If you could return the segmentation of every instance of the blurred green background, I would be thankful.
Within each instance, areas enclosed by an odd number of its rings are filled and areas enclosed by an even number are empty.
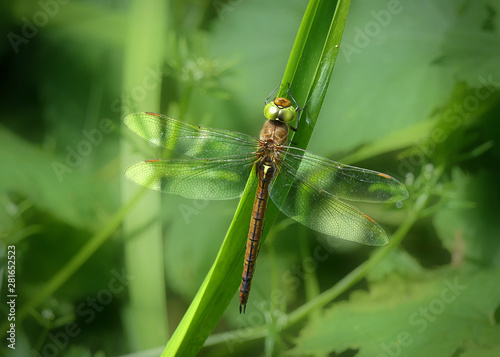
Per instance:
[[[135,111],[155,111],[195,124],[238,131],[257,136],[262,125],[264,100],[280,81],[307,3],[303,1],[104,1],[20,0],[1,3],[0,86],[0,229],[2,268],[7,264],[7,245],[16,246],[16,289],[17,293],[16,350],[7,349],[3,332],[1,348],[11,356],[114,356],[143,351],[143,355],[159,355],[196,293],[215,258],[238,202],[202,202],[145,192],[125,218],[122,210],[141,188],[123,180],[123,168],[136,161],[155,157],[154,151],[121,126],[122,116]],[[285,332],[269,334],[265,339],[240,328],[277,323],[268,303],[271,293],[277,289],[285,295],[279,301],[281,317],[306,303],[315,292],[328,289],[373,254],[374,248],[322,237],[282,216],[261,250],[247,315],[239,316],[237,293],[215,333],[230,331],[201,352],[205,355],[279,355],[286,351],[300,355],[383,356],[500,356],[500,283],[499,165],[500,111],[500,0],[391,1],[361,0],[352,3],[338,60],[308,151],[333,159],[390,174],[408,185],[411,197],[400,206],[357,205],[380,222],[391,236],[408,215],[416,218],[405,240],[348,293]],[[81,259],[74,274],[67,263],[80,254]],[[2,277],[1,302],[7,297],[6,277]],[[0,310],[3,325],[9,307],[2,303]],[[84,255],[88,242],[96,242]]]

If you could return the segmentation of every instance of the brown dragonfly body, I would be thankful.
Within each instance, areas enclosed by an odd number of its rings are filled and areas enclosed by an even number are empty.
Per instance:
[[[256,170],[258,177],[258,184],[252,214],[246,249],[245,258],[239,297],[240,301],[240,313],[245,311],[251,286],[251,282],[255,269],[256,260],[259,252],[262,234],[269,196],[269,186],[273,178],[277,171],[277,164],[279,160],[277,156],[282,150],[281,145],[286,144],[288,137],[288,124],[282,122],[278,120],[268,120],[264,125],[260,135],[259,149],[257,154],[258,160],[256,164]],[[283,105],[289,106],[290,102],[283,98],[277,98],[274,102]]]

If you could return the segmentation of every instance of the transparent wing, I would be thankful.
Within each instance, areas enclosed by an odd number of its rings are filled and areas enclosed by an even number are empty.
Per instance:
[[[127,168],[125,175],[133,181],[152,189],[193,199],[205,199],[209,200],[238,198],[242,194],[255,160],[255,155],[234,155],[219,158],[197,159],[157,159],[138,162]]]
[[[251,151],[255,151],[258,146],[258,139],[242,133],[202,127],[186,123],[160,114],[142,112],[127,115],[124,120],[125,124],[133,131],[145,139],[156,145],[181,154],[196,158],[212,158],[238,154],[243,154]]]
[[[372,171],[340,164],[296,148],[290,148],[289,152],[281,154],[279,165],[279,173],[272,183],[270,189],[270,196],[273,201],[283,213],[302,224],[321,233],[355,242],[371,245],[385,245],[388,241],[388,237],[382,228],[373,219],[341,200],[363,201],[370,202],[393,202],[406,198],[408,194],[405,187],[395,179],[387,175]]]
[[[281,158],[283,170],[287,171],[291,176],[295,175],[307,181],[319,190],[325,190],[335,197],[350,201],[373,202],[396,202],[408,198],[408,192],[405,186],[391,176],[378,172],[370,170],[342,164],[310,153],[301,149],[290,147],[285,147],[289,151],[283,153]]]

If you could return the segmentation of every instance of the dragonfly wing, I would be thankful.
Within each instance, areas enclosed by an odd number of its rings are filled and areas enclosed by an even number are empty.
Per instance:
[[[388,238],[382,227],[371,218],[342,200],[373,202],[394,202],[407,198],[408,193],[405,187],[398,181],[390,176],[378,172],[341,164],[318,156],[297,148],[288,147],[288,151],[280,153],[278,160],[278,173],[270,187],[270,195],[272,200],[283,213],[304,225],[319,232],[332,236],[356,242],[371,245],[383,245],[388,242]]]
[[[325,190],[335,197],[350,201],[373,202],[396,202],[408,198],[408,192],[405,186],[393,177],[379,172],[342,164],[310,153],[301,149],[289,147],[287,152],[283,154],[282,161],[283,171],[287,171],[291,175],[298,176],[303,180],[307,180],[309,184],[320,190]]]
[[[286,215],[300,223],[312,229],[324,234],[351,241],[376,246],[388,244],[388,237],[379,224],[356,208],[345,203],[324,190],[320,189],[310,182],[299,176],[294,176],[282,169],[279,174],[272,183],[270,189],[270,197],[280,210]]]
[[[238,153],[242,154],[251,151],[255,151],[258,145],[258,139],[252,137],[242,133],[228,131],[224,130],[207,128],[186,123],[160,114],[142,112],[127,115],[124,120],[125,124],[133,131],[145,139],[158,146],[165,148],[174,152],[196,158],[211,158],[237,154]]]
[[[241,196],[251,171],[255,157],[249,155],[245,156],[240,155],[208,159],[159,159],[142,161],[132,165],[126,170],[126,176],[133,181],[152,189],[171,194],[175,194],[186,198],[211,200],[236,198]]]

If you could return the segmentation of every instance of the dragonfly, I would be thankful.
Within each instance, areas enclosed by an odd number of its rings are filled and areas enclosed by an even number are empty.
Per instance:
[[[301,109],[287,90],[288,95],[293,99],[295,107],[288,98],[278,97],[269,101],[274,92],[265,100],[264,115],[266,119],[259,139],[242,133],[193,125],[164,115],[149,112],[133,113],[126,116],[124,122],[133,131],[152,143],[179,155],[179,157],[158,158],[135,163],[126,169],[125,175],[134,182],[168,194],[173,194],[192,199],[220,200],[237,198],[242,195],[250,175],[256,175],[256,180],[252,180],[255,197],[250,223],[239,293],[239,311],[245,313],[260,246],[267,206],[269,198],[288,217],[320,233],[354,242],[375,246],[388,244],[388,236],[376,221],[345,201],[358,202],[397,202],[408,198],[408,192],[403,184],[387,174],[342,164],[291,146],[288,140],[289,130],[297,130],[292,125]]]

